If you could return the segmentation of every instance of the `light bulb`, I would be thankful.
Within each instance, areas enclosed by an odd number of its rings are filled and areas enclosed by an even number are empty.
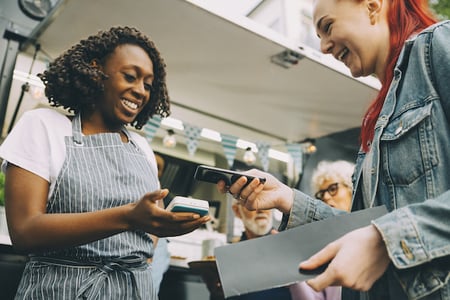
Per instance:
[[[248,165],[253,165],[255,163],[256,159],[256,157],[251,148],[252,147],[247,147],[243,157],[244,162]]]
[[[310,143],[305,147],[305,151],[307,154],[311,154],[316,152],[317,150],[317,148],[314,143]]]
[[[34,86],[31,90],[31,94],[34,99],[39,100],[44,97],[44,89],[40,87]]]
[[[163,138],[163,145],[168,148],[173,148],[175,147],[177,142],[174,134],[176,133],[171,129],[167,130],[167,135]]]

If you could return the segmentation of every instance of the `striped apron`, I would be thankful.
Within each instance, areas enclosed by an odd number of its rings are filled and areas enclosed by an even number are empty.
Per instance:
[[[107,238],[83,245],[56,251],[32,254],[26,267],[15,299],[103,299],[107,300],[126,299],[144,299],[149,300],[158,299],[156,290],[152,283],[151,268],[145,261],[153,255],[153,244],[148,234],[140,230],[123,232]],[[158,189],[158,180],[155,168],[152,168],[144,154],[131,138],[129,132],[123,127],[123,131],[128,138],[128,143],[123,143],[118,133],[106,133],[83,136],[81,129],[81,118],[78,113],[72,121],[73,136],[65,137],[66,151],[66,158],[56,182],[54,192],[47,205],[47,213],[80,213],[101,210],[138,201],[145,193]]]

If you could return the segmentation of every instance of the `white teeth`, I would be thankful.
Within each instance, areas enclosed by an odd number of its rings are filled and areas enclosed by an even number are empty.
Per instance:
[[[122,99],[123,104],[124,104],[128,107],[132,109],[137,109],[138,107],[138,105],[137,104],[130,101],[126,99]]]
[[[341,61],[343,60],[343,58],[349,51],[346,47],[345,50],[344,48],[338,56],[338,60]]]

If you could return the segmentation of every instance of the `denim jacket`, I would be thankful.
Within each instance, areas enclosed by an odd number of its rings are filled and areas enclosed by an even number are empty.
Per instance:
[[[405,42],[394,71],[394,77],[375,127],[375,134],[368,153],[359,152],[355,172],[353,176],[354,187],[352,211],[375,206],[384,205],[391,212],[371,222],[382,235],[392,263],[382,277],[376,282],[368,293],[359,293],[359,299],[450,299],[450,97],[450,21],[443,21],[428,28]],[[321,202],[310,197],[299,191],[295,191],[294,205],[288,218],[281,228],[295,226],[329,217],[338,213]]]

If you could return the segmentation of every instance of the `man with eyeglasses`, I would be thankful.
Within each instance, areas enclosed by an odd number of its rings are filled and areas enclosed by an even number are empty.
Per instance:
[[[347,211],[350,211],[351,207],[352,191],[352,182],[351,178],[354,171],[354,164],[343,160],[333,161],[321,161],[313,172],[311,183],[311,187],[315,197],[335,208]]]

